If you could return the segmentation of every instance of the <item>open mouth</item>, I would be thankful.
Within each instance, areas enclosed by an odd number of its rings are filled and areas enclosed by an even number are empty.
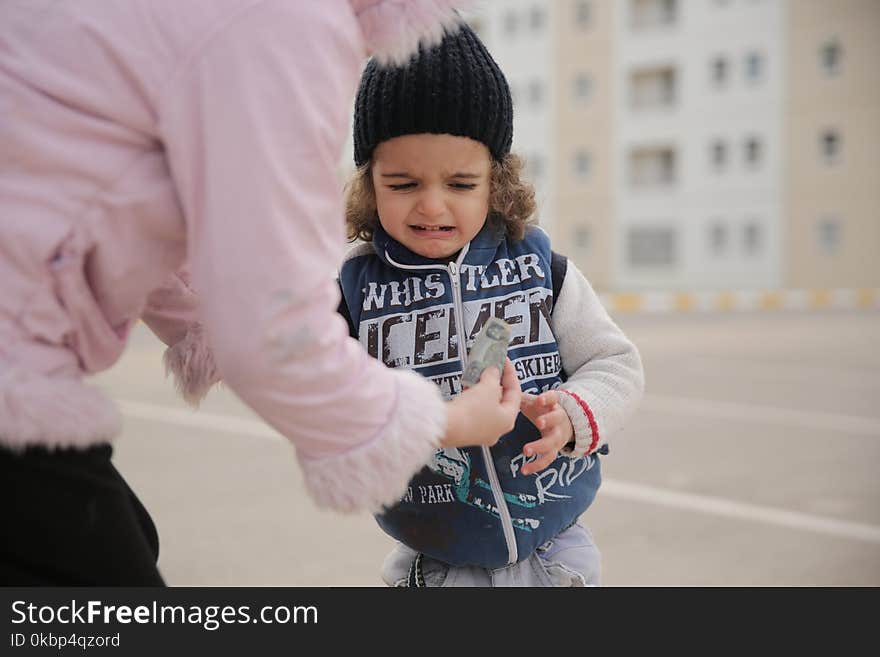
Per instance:
[[[440,225],[436,226],[420,225],[411,225],[410,227],[414,230],[418,232],[429,233],[446,233],[450,232],[454,230],[454,226],[446,226]]]

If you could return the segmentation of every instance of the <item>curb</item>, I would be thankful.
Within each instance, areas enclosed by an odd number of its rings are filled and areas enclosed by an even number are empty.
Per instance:
[[[741,290],[737,291],[612,293],[599,294],[600,300],[610,313],[624,314],[645,313],[687,313],[841,309],[880,309],[880,288],[843,288],[835,289]]]

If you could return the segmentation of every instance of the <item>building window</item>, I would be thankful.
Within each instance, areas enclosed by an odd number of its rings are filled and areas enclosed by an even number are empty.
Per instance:
[[[543,99],[543,86],[540,80],[534,80],[528,84],[529,103],[533,105],[540,105]]]
[[[832,255],[837,253],[841,240],[841,226],[839,221],[835,218],[824,218],[818,222],[817,229],[817,233],[819,248],[821,252],[827,255]]]
[[[583,252],[589,251],[591,246],[591,240],[592,236],[590,227],[585,225],[576,225],[573,230],[573,241],[576,249]]]
[[[716,56],[711,63],[711,76],[713,84],[717,87],[721,87],[726,85],[728,77],[728,64],[727,59],[723,56]]]
[[[744,156],[747,165],[752,168],[757,167],[761,161],[763,153],[762,142],[756,137],[750,137],[745,141],[744,150]]]
[[[710,225],[708,234],[710,250],[715,255],[721,255],[726,253],[728,248],[728,231],[726,225],[719,221],[716,221]]]
[[[746,254],[751,255],[756,255],[761,251],[763,244],[762,226],[755,221],[749,221],[743,227],[743,244]]]
[[[842,139],[836,129],[827,129],[821,133],[819,140],[819,146],[822,160],[827,164],[832,165],[838,163],[840,158],[840,154],[842,149]]]
[[[760,81],[764,75],[764,59],[762,54],[758,52],[751,52],[746,55],[745,66],[747,80],[754,83]]]
[[[585,150],[578,150],[575,154],[573,160],[573,167],[576,178],[583,179],[588,178],[591,168],[591,158],[589,153]]]
[[[675,230],[669,227],[636,227],[629,230],[627,237],[627,255],[629,264],[634,267],[666,267],[673,266],[677,260],[677,236]]]
[[[675,104],[676,88],[676,76],[675,69],[671,67],[653,69],[637,71],[630,76],[630,96],[631,104],[634,109],[644,109],[670,107]]]
[[[592,91],[592,81],[589,75],[581,73],[576,76],[573,86],[574,96],[575,100],[580,101],[585,101],[589,99]]]
[[[631,182],[634,187],[646,188],[651,187],[667,187],[675,183],[676,177],[676,159],[674,150],[670,147],[660,148],[643,148],[633,150],[630,155]]]
[[[710,146],[710,155],[712,166],[715,170],[722,170],[726,168],[728,159],[727,146],[725,142],[719,139],[713,142]]]
[[[842,58],[843,54],[841,45],[836,39],[832,39],[823,44],[820,48],[819,53],[819,61],[821,70],[828,76],[835,76],[840,73],[842,65]]]
[[[630,0],[631,26],[637,29],[670,25],[676,22],[678,5],[677,0]]]
[[[518,25],[518,18],[515,12],[510,11],[505,14],[503,21],[504,32],[508,35],[513,35],[517,31]]]
[[[539,7],[533,7],[530,12],[530,27],[535,31],[541,30],[544,26],[546,17],[544,11]]]
[[[583,29],[589,26],[591,22],[591,2],[588,0],[577,0],[574,5],[575,22],[577,26]]]

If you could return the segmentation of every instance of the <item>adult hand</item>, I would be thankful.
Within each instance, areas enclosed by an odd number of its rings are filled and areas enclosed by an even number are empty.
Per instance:
[[[477,384],[467,389],[448,403],[448,416],[447,431],[441,442],[441,447],[462,447],[480,445],[493,446],[502,435],[512,430],[519,411],[522,393],[513,365],[508,357],[501,376],[495,367],[487,367]]]
[[[522,413],[541,431],[541,439],[527,443],[523,448],[523,454],[527,459],[538,454],[538,459],[522,465],[521,474],[528,475],[542,470],[556,459],[560,450],[574,438],[574,429],[568,414],[558,403],[558,391],[551,390],[538,395],[523,393],[521,404]]]

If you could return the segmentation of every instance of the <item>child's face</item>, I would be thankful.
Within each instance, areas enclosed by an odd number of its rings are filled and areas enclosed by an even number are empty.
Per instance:
[[[414,134],[394,138],[381,143],[374,152],[372,170],[378,215],[382,226],[389,235],[412,251],[427,258],[447,258],[453,256],[482,229],[488,213],[489,205],[491,162],[488,150],[482,143],[465,137],[430,134]]]

